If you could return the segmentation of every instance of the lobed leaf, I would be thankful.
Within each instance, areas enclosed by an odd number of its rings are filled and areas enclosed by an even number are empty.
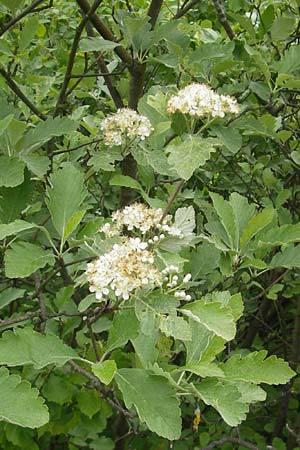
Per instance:
[[[26,381],[23,381],[19,375],[13,374],[10,375],[8,370],[3,367],[0,370],[0,395],[1,399],[0,406],[0,419],[5,421],[22,427],[37,428],[46,424],[49,420],[49,415],[48,410],[42,398],[38,396],[39,392],[36,388],[31,388],[30,384]]]
[[[179,406],[179,401],[175,396],[175,392],[167,379],[161,376],[154,375],[150,371],[143,369],[128,369],[124,368],[117,371],[115,378],[119,388],[123,395],[125,403],[127,408],[135,407],[141,421],[146,423],[149,429],[157,434],[170,440],[174,440],[179,438],[181,433],[181,414]]]

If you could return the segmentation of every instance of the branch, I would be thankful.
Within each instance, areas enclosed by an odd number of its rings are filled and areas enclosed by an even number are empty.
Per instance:
[[[139,100],[143,94],[145,74],[146,70],[146,63],[140,63],[135,60],[130,68],[130,74],[129,93],[128,104],[129,108],[136,110],[138,105]],[[125,157],[121,164],[122,172],[123,175],[133,177],[131,178],[136,178],[137,174],[137,165],[135,160],[131,154],[130,154]],[[153,29],[158,17],[162,4],[162,0],[152,0],[147,13],[150,18],[150,22]],[[134,193],[132,189],[124,186],[121,190],[120,206],[123,207],[128,204],[131,203],[134,197]]]
[[[41,281],[40,276],[38,272],[35,272],[34,275],[35,284],[36,294],[39,300],[40,312],[41,323],[40,324],[40,332],[44,332],[47,319],[47,310],[45,304],[45,299],[43,294],[41,290]]]
[[[258,300],[264,296],[265,295],[266,295],[269,290],[290,272],[290,269],[287,269],[282,273],[274,280],[271,283],[267,288],[265,288],[258,294],[256,296],[249,299],[246,300],[248,301],[254,301]]]
[[[152,0],[147,14],[150,18],[150,22],[153,30],[154,27],[160,12],[163,2],[163,0]]]
[[[230,437],[226,437],[212,442],[210,444],[204,447],[202,447],[202,450],[212,450],[216,448],[218,448],[222,445],[226,443],[231,443],[241,445],[251,450],[259,450],[257,446],[240,438]]]
[[[40,111],[38,109],[26,96],[21,90],[11,77],[9,73],[1,66],[0,67],[0,75],[2,75],[5,79],[8,85],[15,94],[23,101],[33,113],[41,119],[45,121],[48,117],[45,115]]]
[[[89,20],[100,4],[102,0],[95,0],[92,6],[88,10],[76,30],[72,46],[70,53],[63,83],[60,92],[55,108],[53,115],[55,118],[59,113],[61,107],[65,99],[66,94],[72,71],[76,55],[82,32],[83,32],[85,26]]]
[[[103,139],[101,138],[99,139],[95,139],[79,145],[65,150],[54,151],[52,154],[53,155],[57,155],[65,153],[69,153],[77,150],[89,145],[101,142]]]
[[[161,224],[167,215],[178,194],[185,182],[185,180],[181,179],[183,180],[180,180],[172,195],[171,196],[165,209],[160,220],[160,222]]]
[[[116,107],[116,108],[120,108],[124,107],[124,105],[121,97],[118,91],[114,85],[112,79],[112,75],[108,70],[106,64],[102,55],[100,51],[95,51],[94,54],[96,58],[96,61],[100,70],[103,75],[104,80],[107,87],[114,103]],[[90,23],[87,23],[86,26],[87,34],[89,37],[93,37],[94,35],[92,27]]]
[[[36,12],[35,10],[36,6],[37,6],[45,1],[46,0],[34,0],[31,5],[30,5],[26,8],[19,14],[8,22],[0,31],[0,37],[7,31],[17,23],[24,17],[32,12]]]
[[[27,313],[22,316],[20,316],[16,318],[4,320],[0,319],[0,327],[3,327],[17,323],[23,322],[29,320],[30,318],[37,317],[40,315],[40,310],[38,310],[36,311]]]
[[[99,354],[97,341],[94,333],[92,329],[92,324],[89,318],[87,318],[86,323],[87,323],[87,327],[89,332],[92,343],[93,348],[96,360],[98,362],[100,361],[100,357]]]
[[[98,307],[92,308],[86,310],[82,312],[78,312],[70,313],[65,311],[54,313],[47,314],[46,320],[54,318],[65,317],[78,317],[85,316],[90,314],[94,315],[90,317],[90,323],[92,324],[95,316],[100,313],[101,315],[103,312],[103,308],[102,310]],[[7,326],[26,321],[32,318],[41,316],[41,310],[39,309],[32,312],[28,312],[22,316],[10,319],[4,320],[0,319],[0,327],[4,327]],[[109,313],[117,309],[116,308],[111,308],[105,312]]]
[[[222,0],[212,0],[215,6],[216,12],[218,16],[219,20],[221,24],[225,30],[230,40],[232,40],[235,38],[235,34],[230,25],[225,14],[224,7],[223,8]]]
[[[80,74],[70,75],[70,78],[91,78],[95,77],[96,78],[100,76],[105,76],[107,75],[112,76],[119,75],[123,74],[123,71],[118,71],[116,72],[101,72],[89,74],[87,73]]]
[[[93,25],[98,32],[104,39],[116,42],[116,38],[112,32],[102,21],[96,13],[91,15],[90,20]],[[115,52],[123,62],[130,66],[131,66],[133,61],[131,56],[123,46],[119,45],[114,50]],[[78,4],[84,13],[87,14],[90,8],[89,0],[76,0]]]
[[[182,7],[173,17],[173,19],[178,19],[182,17],[183,16],[198,3],[200,3],[200,0],[192,0],[188,3],[185,2]]]
[[[98,378],[83,368],[73,361],[72,360],[68,362],[73,368],[74,370],[82,375],[89,380],[100,394],[105,398],[108,403],[120,412],[125,416],[129,418],[133,417],[132,413],[126,410],[120,405],[108,397],[109,392],[102,384]]]

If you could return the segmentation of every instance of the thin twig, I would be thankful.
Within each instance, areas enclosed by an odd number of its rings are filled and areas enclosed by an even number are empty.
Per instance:
[[[97,361],[99,362],[100,361],[100,357],[99,354],[97,341],[94,333],[92,329],[92,325],[89,318],[87,318],[87,321],[86,321],[92,343],[93,348],[96,360]]]
[[[37,298],[38,296],[40,309],[39,308],[41,321],[40,326],[40,332],[44,332],[47,319],[47,310],[46,308],[44,296],[41,290],[41,281],[40,276],[38,272],[34,272],[34,277],[36,293]]]
[[[110,94],[113,101],[117,109],[123,107],[124,105],[120,94],[115,86],[113,81],[112,79],[112,75],[107,68],[104,58],[101,52],[99,51],[95,51],[94,53],[98,67],[103,75],[104,81]],[[94,37],[94,33],[90,22],[86,24],[87,35],[90,37]]]
[[[95,139],[79,145],[65,150],[54,151],[52,154],[53,156],[65,153],[69,153],[75,151],[84,147],[88,145],[90,145],[101,142],[104,139],[100,138],[102,139]]]
[[[222,0],[212,0],[215,6],[216,11],[220,22],[227,34],[230,40],[232,40],[235,38],[235,34],[230,25],[227,19],[225,12],[224,7],[222,3]]]
[[[40,314],[40,310],[36,310],[38,311],[29,312],[21,316],[11,319],[4,320],[0,319],[0,327],[3,327],[17,323],[23,322],[28,320],[34,317],[38,317]]]
[[[111,76],[119,75],[123,74],[123,71],[118,71],[116,72],[101,72],[89,74],[80,74],[70,75],[70,78],[90,78],[104,76],[108,75]]]
[[[116,42],[116,38],[112,32],[102,21],[96,13],[93,13],[90,18],[90,20],[94,27],[103,38],[111,41]],[[123,46],[118,45],[114,50],[121,60],[129,66],[131,66],[133,61],[131,56]],[[76,0],[78,5],[86,15],[90,9],[90,5],[88,0]]]
[[[201,448],[203,449],[201,450],[212,450],[221,446],[226,443],[231,443],[240,445],[245,447],[251,450],[259,450],[257,446],[251,443],[240,438],[228,436],[218,440],[212,442],[206,446]]]
[[[12,19],[0,29],[0,37],[7,31],[16,24],[23,18],[27,15],[31,13],[37,12],[35,9],[38,5],[44,2],[46,0],[34,0],[31,5],[30,5],[26,8],[19,14]]]
[[[180,190],[184,184],[185,182],[186,181],[182,179],[178,184],[171,196],[164,211],[160,220],[160,223],[162,223],[165,218],[166,217]]]
[[[26,96],[21,90],[11,77],[9,73],[1,66],[0,67],[0,73],[5,79],[8,85],[15,94],[23,101],[33,113],[41,119],[45,121],[48,117],[42,113]]]
[[[86,24],[89,20],[100,4],[102,0],[95,0],[92,6],[89,8],[76,30],[72,45],[71,51],[70,52],[64,79],[54,111],[53,116],[54,118],[59,114],[61,107],[64,102],[67,90],[76,56],[77,51],[82,33]]]
[[[189,3],[185,2],[184,3],[180,9],[173,17],[173,19],[178,19],[185,15],[188,11],[192,9],[197,3],[200,3],[200,0],[191,0]]]
[[[150,21],[152,29],[154,28],[156,22],[160,12],[162,6],[163,0],[152,0],[147,13],[150,18]]]
[[[290,269],[286,269],[283,273],[278,276],[267,288],[262,290],[262,292],[261,292],[255,296],[249,299],[247,299],[248,302],[253,301],[259,300],[261,298],[276,284],[290,272]]]
[[[129,418],[133,418],[133,414],[123,408],[117,403],[108,397],[109,392],[102,384],[98,378],[83,368],[73,361],[72,360],[68,362],[73,368],[75,371],[81,374],[90,381],[100,394],[105,398],[108,403],[120,412],[125,416]]]

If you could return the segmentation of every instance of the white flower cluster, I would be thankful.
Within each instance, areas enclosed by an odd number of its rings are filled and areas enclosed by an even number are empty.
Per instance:
[[[134,110],[127,108],[120,108],[116,113],[109,116],[102,121],[100,127],[103,132],[105,145],[114,145],[119,146],[137,138],[143,140],[148,137],[153,129],[149,120],[147,117],[140,115]]]
[[[186,290],[176,290],[177,289],[190,281],[192,277],[193,276],[189,273],[184,276],[181,282],[179,280],[179,276],[177,275],[179,272],[179,268],[176,266],[170,265],[165,268],[162,272],[163,278],[163,282],[167,283],[166,284],[166,288],[170,290],[171,292],[175,290],[174,294],[175,297],[180,299],[181,300],[189,301],[191,300],[191,296],[184,291]]]
[[[163,212],[161,208],[156,209],[150,208],[146,205],[141,203],[137,203],[127,206],[122,210],[115,211],[112,215],[112,223],[106,223],[101,227],[100,231],[104,232],[109,238],[121,232],[124,226],[129,231],[137,231],[144,235],[149,231],[155,229],[159,231],[160,235],[154,235],[148,242],[150,245],[160,240],[165,238],[165,233],[171,236],[183,237],[182,231],[171,224],[171,216],[167,216],[160,224]]]
[[[129,297],[130,293],[139,288],[150,285],[157,286],[161,285],[162,281],[162,275],[154,265],[154,256],[152,252],[147,249],[148,245],[146,242],[142,242],[140,238],[132,238],[124,237],[123,243],[114,245],[110,251],[101,256],[95,261],[87,265],[86,275],[90,286],[90,291],[95,293],[99,301],[113,290],[117,297],[121,297],[126,301]]]
[[[167,111],[172,114],[176,112],[180,112],[184,114],[188,114],[192,116],[201,117],[205,116],[220,117],[224,117],[226,113],[238,114],[239,110],[239,106],[234,98],[226,95],[220,95],[205,84],[193,83],[178,91],[177,95],[173,95],[168,102]]]

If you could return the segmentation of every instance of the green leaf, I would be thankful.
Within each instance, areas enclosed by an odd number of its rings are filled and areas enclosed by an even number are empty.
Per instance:
[[[86,212],[86,210],[79,210],[73,214],[66,224],[62,238],[62,242],[63,244],[77,227],[81,221],[84,216]]]
[[[161,331],[167,336],[171,336],[175,338],[180,340],[187,341],[191,340],[192,335],[190,327],[187,321],[180,317],[170,315],[166,317],[162,315],[159,326]]]
[[[22,427],[37,428],[46,424],[49,420],[49,415],[48,410],[42,398],[38,396],[39,392],[36,388],[31,388],[30,384],[26,381],[23,381],[20,376],[14,374],[10,375],[8,370],[3,367],[0,370],[0,394],[1,398],[0,407],[0,419],[5,421]]]
[[[131,340],[133,346],[138,360],[139,367],[148,368],[152,366],[157,360],[159,352],[157,346],[156,346],[159,336],[157,327],[152,326],[152,333],[147,335],[140,331],[137,337]]]
[[[285,52],[282,57],[280,61],[274,64],[277,69],[279,73],[283,73],[287,74],[292,73],[299,68],[300,64],[300,49],[298,45],[291,45]]]
[[[166,151],[170,153],[168,160],[171,167],[179,176],[185,180],[188,180],[193,174],[196,169],[204,165],[206,161],[210,158],[211,153],[215,151],[215,146],[220,144],[218,140],[217,142],[211,138],[204,139],[198,136],[190,135],[184,135],[183,140],[179,138],[174,139],[173,143],[167,146]]]
[[[226,340],[216,335],[212,335],[207,347],[202,351],[200,362],[201,360],[202,363],[207,362],[205,363],[214,361],[215,357],[224,350],[226,342]]]
[[[7,288],[1,292],[0,295],[0,309],[3,308],[8,305],[12,302],[17,299],[22,298],[25,292],[25,289],[13,288]]]
[[[244,403],[242,400],[241,394],[236,386],[225,382],[211,379],[207,379],[196,385],[199,396],[206,404],[214,407],[219,413],[227,424],[233,427],[239,425],[242,421],[246,419],[246,414],[249,409],[248,404]]]
[[[241,148],[242,142],[242,136],[239,131],[231,126],[232,127],[227,127],[225,128],[224,126],[216,125],[211,128],[213,133],[215,133],[220,141],[226,148],[231,153],[236,153]]]
[[[112,171],[115,169],[114,164],[115,161],[120,161],[124,158],[123,157],[119,149],[113,149],[109,148],[111,149],[102,149],[100,150],[91,157],[88,162],[88,165],[93,167],[96,171],[104,170],[105,171]]]
[[[24,169],[25,165],[23,161],[22,161],[17,157],[11,157],[4,155],[0,155],[0,186],[9,187],[14,187],[19,185],[23,183],[24,179]]]
[[[124,346],[129,340],[134,339],[138,335],[139,329],[139,323],[133,310],[122,310],[124,311],[119,311],[115,314],[112,325],[110,329],[108,338],[106,351],[110,351],[116,348]]]
[[[241,25],[241,27],[245,29],[248,33],[251,39],[255,41],[256,39],[256,31],[254,27],[250,18],[244,15],[231,13],[230,16],[233,20]]]
[[[21,241],[13,243],[10,248],[6,250],[4,258],[5,264],[5,273],[8,278],[23,278],[29,276],[37,270],[44,267],[46,264],[53,265],[54,263],[54,257],[52,251],[43,249],[37,245]]]
[[[235,355],[219,366],[223,371],[227,379],[232,380],[237,380],[255,383],[256,384],[264,383],[269,384],[285,384],[296,374],[289,366],[287,362],[273,355],[267,358],[266,359],[267,351],[262,350],[260,351],[251,353],[242,358],[241,355]]]
[[[49,168],[51,162],[49,158],[46,156],[42,156],[35,154],[20,154],[20,157],[24,162],[29,170],[33,172],[37,177],[42,178],[47,172]]]
[[[299,244],[295,246],[289,246],[279,253],[275,254],[275,255],[272,259],[269,265],[272,267],[298,268],[300,267],[300,244]]]
[[[80,45],[80,50],[84,52],[88,52],[101,51],[101,52],[108,51],[112,50],[118,46],[119,44],[109,40],[104,39],[100,37],[93,37],[89,38],[86,38],[81,40]]]
[[[18,142],[18,148],[24,152],[25,151],[33,150],[35,148],[41,145],[49,140],[53,137],[58,136],[63,136],[71,133],[76,130],[77,126],[76,122],[66,117],[57,117],[55,118],[49,118],[42,122],[39,122],[37,126],[29,131],[23,139]]]
[[[219,42],[217,43],[206,43],[199,46],[196,50],[191,53],[190,62],[194,63],[198,63],[204,60],[217,59],[221,58],[222,59],[229,59],[232,57],[232,53],[234,49],[234,46],[232,42],[225,43],[225,44]]]
[[[47,192],[48,199],[47,199],[46,203],[52,218],[53,225],[61,237],[65,236],[67,226],[71,226],[74,214],[78,212],[87,194],[87,192],[84,186],[84,177],[81,171],[80,171],[71,164],[66,164],[63,168],[58,170],[52,174],[50,181],[51,187],[48,187]]]
[[[88,308],[94,303],[96,303],[98,302],[95,296],[95,294],[89,294],[88,296],[81,300],[79,304],[78,305],[78,311],[81,312],[85,311]]]
[[[151,44],[153,33],[151,30],[151,25],[149,22],[149,16],[143,17],[132,17],[128,16],[124,18],[124,30],[127,38],[129,42],[134,48],[135,52],[139,52],[147,50]]]
[[[0,120],[0,135],[1,137],[6,130],[14,118],[14,115],[12,114],[10,114],[4,117],[4,118]]]
[[[61,376],[57,375],[52,371],[46,378],[43,383],[42,393],[46,400],[52,402],[62,405],[71,402],[74,390],[74,385],[70,383],[68,378],[62,372]]]
[[[236,221],[238,228],[238,234],[240,238],[245,228],[247,227],[248,223],[254,215],[256,210],[255,206],[252,204],[248,204],[247,198],[242,196],[234,191],[229,198],[229,202],[232,208]]]
[[[179,403],[174,391],[166,378],[159,376],[153,375],[150,371],[142,369],[119,369],[115,376],[117,384],[123,395],[126,406],[129,409],[132,405],[135,407],[141,421],[146,423],[149,429],[157,434],[170,440],[175,440],[179,438],[181,433],[181,421]]]
[[[292,17],[284,17],[280,16],[275,19],[270,30],[271,32],[271,36],[273,40],[283,40],[283,41],[294,31],[295,25],[295,19]]]
[[[149,305],[141,299],[137,299],[135,303],[135,310],[136,316],[140,323],[141,332],[146,335],[150,336],[155,332],[153,331],[158,328],[159,316],[153,308],[153,307]]]
[[[37,226],[37,225],[27,222],[26,221],[17,219],[13,222],[9,224],[0,224],[0,240],[2,240],[7,237],[13,235],[18,234],[19,232],[31,229]]]
[[[258,385],[247,382],[239,381],[238,383],[235,379],[234,383],[241,395],[241,401],[245,403],[254,403],[260,401],[264,401],[266,398],[266,392],[259,386]]]
[[[219,266],[220,252],[214,245],[205,242],[198,246],[196,251],[191,253],[191,272],[194,279],[198,279],[202,277],[207,274],[212,272]]]
[[[228,303],[226,303],[226,306],[229,306],[231,310],[231,312],[233,316],[235,321],[236,321],[242,316],[244,309],[244,307],[242,297],[240,293],[236,293],[238,294],[235,294],[229,298]]]
[[[229,239],[231,248],[238,250],[238,231],[236,218],[233,211],[231,204],[227,201],[222,198],[219,194],[215,193],[210,193],[210,196],[212,199],[214,207],[219,217]]]
[[[259,213],[254,217],[251,219],[243,233],[240,239],[240,244],[241,248],[245,247],[248,242],[260,231],[264,228],[273,220],[274,216],[274,210],[272,209],[265,209]]]
[[[36,33],[39,23],[39,19],[35,16],[29,18],[28,19],[25,23],[25,25],[22,30],[20,34],[19,39],[20,50],[23,52],[29,45],[32,41]]]
[[[267,231],[260,239],[262,243],[274,246],[278,246],[286,244],[293,242],[297,242],[300,241],[300,223],[296,224],[289,224],[278,227],[273,228]]]
[[[93,373],[100,379],[101,383],[102,381],[105,385],[109,385],[113,379],[117,370],[117,366],[114,360],[107,360],[101,363],[97,363],[92,365],[92,369]]]
[[[188,365],[183,367],[183,370],[185,370],[193,373],[203,378],[210,377],[224,377],[224,373],[223,372],[216,364],[210,363],[203,363],[196,361],[191,360]]]
[[[115,449],[115,445],[112,439],[104,436],[100,436],[94,440],[89,444],[91,450],[113,450]]]
[[[110,180],[110,185],[115,186],[121,186],[139,190],[140,191],[144,190],[142,188],[142,187],[138,181],[133,178],[130,177],[125,175],[114,175]]]
[[[0,364],[6,365],[10,367],[22,365],[33,365],[36,369],[40,369],[48,365],[53,364],[58,366],[62,366],[71,359],[77,359],[79,358],[76,352],[72,348],[67,346],[57,336],[49,334],[44,335],[35,331],[28,327],[24,328],[17,328],[13,331],[4,331],[0,340]]]
[[[12,188],[0,188],[0,218],[1,222],[6,223],[10,223],[15,219],[20,217],[21,212],[26,208],[30,202],[30,198],[32,194],[34,188],[34,184],[30,181],[28,176],[26,176],[24,183],[16,187]]]
[[[177,208],[174,219],[174,223],[175,227],[179,229],[181,231],[184,238],[188,237],[192,234],[194,229],[196,225],[195,220],[195,212],[192,206],[187,207]]]
[[[189,319],[190,328],[192,333],[191,341],[187,341],[184,343],[187,351],[186,362],[187,366],[192,361],[200,361],[203,353],[208,346],[214,333],[210,331],[203,325],[191,319]]]
[[[204,303],[203,300],[199,300],[184,306],[181,310],[182,314],[186,315],[192,319],[204,325],[208,330],[213,331],[217,335],[223,338],[228,341],[234,338],[236,330],[234,319],[230,307],[224,307],[218,302]]]
[[[99,394],[99,393],[94,390],[85,390],[81,389],[78,393],[76,397],[76,398],[80,411],[84,414],[90,418],[92,418],[95,414],[101,410],[101,400]]]

